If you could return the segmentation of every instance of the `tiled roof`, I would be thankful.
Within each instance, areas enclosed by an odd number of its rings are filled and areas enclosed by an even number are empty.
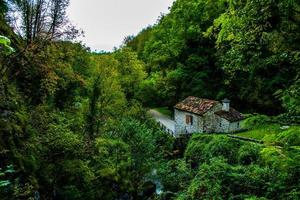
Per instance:
[[[180,110],[190,112],[196,114],[201,115],[205,113],[215,106],[215,105],[219,103],[218,101],[217,101],[206,99],[190,96],[181,102],[176,105],[175,108]]]
[[[221,110],[214,113],[219,116],[220,116],[220,117],[225,119],[229,121],[230,122],[234,122],[239,121],[244,119],[244,117],[239,112],[232,108],[231,107],[229,111],[227,111]]]

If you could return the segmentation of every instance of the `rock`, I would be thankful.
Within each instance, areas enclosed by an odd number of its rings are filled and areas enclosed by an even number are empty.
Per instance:
[[[284,126],[280,127],[280,129],[285,130],[290,128],[290,126]]]
[[[143,198],[148,197],[150,197],[154,195],[156,191],[156,187],[155,183],[152,182],[152,181],[148,181],[144,183],[142,187],[143,192],[142,193]]]

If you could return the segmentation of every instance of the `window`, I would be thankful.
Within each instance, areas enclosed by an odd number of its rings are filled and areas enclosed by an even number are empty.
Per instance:
[[[237,128],[240,128],[240,123],[238,122],[237,124]]]
[[[220,121],[219,127],[222,127],[222,123]]]
[[[186,115],[186,124],[193,125],[193,116],[189,115]]]

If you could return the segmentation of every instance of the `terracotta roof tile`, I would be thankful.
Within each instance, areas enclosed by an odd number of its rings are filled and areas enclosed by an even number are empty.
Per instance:
[[[225,119],[231,122],[234,122],[239,121],[244,119],[244,117],[239,112],[232,108],[231,107],[229,111],[227,111],[221,110],[214,113],[219,116],[220,116],[220,117]]]
[[[200,115],[204,114],[220,102],[217,101],[206,99],[190,96],[181,102],[176,105],[175,108],[181,110],[189,112]]]

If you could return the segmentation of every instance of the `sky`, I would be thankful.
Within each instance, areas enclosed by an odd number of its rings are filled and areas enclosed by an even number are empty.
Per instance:
[[[119,47],[122,43],[125,37],[129,35],[135,35],[141,31],[141,30],[149,25],[153,25],[162,13],[168,13],[169,10],[174,0],[70,0],[70,5],[68,9],[68,15],[73,25],[83,30],[85,37],[78,40],[81,40],[94,51],[112,51],[114,47]]]

